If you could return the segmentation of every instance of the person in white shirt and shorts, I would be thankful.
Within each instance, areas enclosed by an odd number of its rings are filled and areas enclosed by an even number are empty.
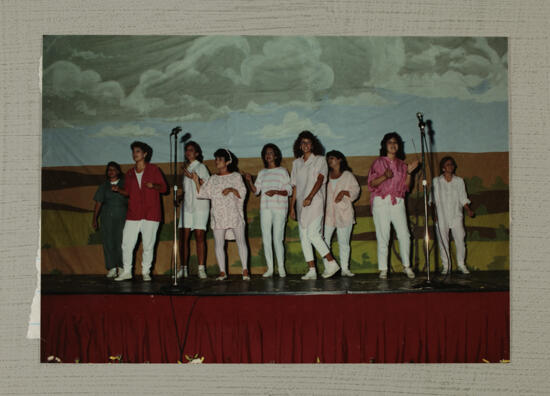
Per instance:
[[[207,224],[209,219],[210,205],[210,200],[197,199],[197,192],[195,184],[193,180],[193,174],[197,174],[201,184],[203,184],[209,179],[210,175],[206,166],[202,163],[203,159],[202,150],[199,144],[193,141],[190,141],[185,144],[185,155],[183,183],[183,204],[180,209],[179,227],[180,231],[181,251],[181,266],[178,272],[178,277],[187,277],[189,273],[188,266],[190,246],[190,240],[191,232],[195,232],[196,248],[198,263],[198,275],[200,279],[206,279],[207,277],[205,262],[206,258],[206,236]]]

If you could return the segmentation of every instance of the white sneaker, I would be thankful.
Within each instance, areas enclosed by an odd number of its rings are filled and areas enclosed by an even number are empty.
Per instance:
[[[330,261],[328,261],[327,265],[323,274],[322,275],[323,278],[329,278],[333,276],[334,274],[340,270],[340,268],[336,261],[334,260]]]
[[[206,273],[205,266],[203,265],[199,265],[198,268],[198,277],[201,279],[207,279],[207,275]]]
[[[186,278],[188,277],[188,267],[186,266],[181,266],[177,273],[177,278],[179,279],[183,277]]]
[[[216,278],[217,281],[222,281],[227,279],[227,274],[223,274],[225,275],[221,275]]]
[[[142,274],[143,281],[147,282],[151,281],[151,276],[149,274],[143,273],[145,274]]]
[[[278,273],[279,271],[279,277],[281,278],[285,278],[286,276],[286,272],[284,268],[284,267],[279,266],[278,271],[279,269]]]
[[[114,278],[115,281],[119,281],[128,280],[132,279],[132,273],[130,272],[124,272],[123,270],[123,272],[119,274],[116,278]]]
[[[465,265],[458,265],[458,270],[463,274],[470,274],[470,272]]]
[[[379,274],[379,278],[382,279],[387,279],[388,277],[387,270],[381,270]]]
[[[111,269],[110,269],[107,274],[106,277],[109,278],[115,278],[117,275],[117,269],[116,267]]]
[[[268,278],[273,276],[273,270],[269,270],[267,271],[262,275],[264,278]]]
[[[415,278],[415,274],[414,273],[410,267],[406,267],[405,266],[404,271],[408,278],[413,279]]]
[[[356,275],[353,273],[348,269],[346,269],[342,268],[341,272],[341,276],[348,277],[352,277]]]
[[[316,270],[315,268],[309,268],[308,272],[303,276],[300,278],[303,280],[313,280],[317,279],[317,275]]]
[[[251,279],[249,275],[243,275],[242,278],[244,281],[249,281]]]

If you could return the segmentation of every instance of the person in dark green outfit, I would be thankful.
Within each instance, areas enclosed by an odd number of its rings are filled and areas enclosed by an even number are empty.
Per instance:
[[[94,212],[92,225],[94,229],[100,228],[103,242],[103,246],[106,269],[108,270],[107,277],[112,278],[116,277],[118,272],[122,273],[123,262],[122,261],[122,238],[126,217],[128,201],[126,197],[111,190],[111,186],[115,185],[121,188],[125,187],[124,186],[123,174],[119,164],[115,162],[108,162],[106,169],[106,181],[99,186],[92,200],[96,201]],[[99,227],[98,218],[99,217],[101,227]]]

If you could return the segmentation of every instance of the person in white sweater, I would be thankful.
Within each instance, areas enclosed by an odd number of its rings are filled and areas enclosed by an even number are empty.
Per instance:
[[[451,156],[446,156],[440,162],[441,175],[433,179],[432,190],[430,197],[430,204],[435,203],[436,213],[436,235],[439,245],[440,254],[442,265],[442,275],[446,275],[451,269],[450,263],[449,234],[451,230],[455,243],[457,258],[457,266],[459,271],[465,274],[470,273],[465,264],[466,249],[465,244],[465,231],[463,221],[463,210],[465,209],[469,217],[474,217],[474,212],[469,208],[470,201],[467,197],[464,180],[454,174],[457,167],[456,161]]]
[[[351,249],[350,244],[350,240],[353,226],[355,222],[353,203],[359,196],[360,191],[360,187],[354,175],[353,175],[345,157],[340,151],[333,150],[326,154],[327,161],[329,168],[329,173],[326,204],[324,237],[327,244],[330,248],[333,234],[336,230],[339,248],[341,271],[341,275],[351,277],[355,275],[349,270],[350,253]]]
[[[280,277],[285,277],[286,273],[284,265],[284,246],[283,242],[288,208],[288,198],[292,193],[292,187],[290,183],[290,178],[287,170],[280,166],[282,158],[281,150],[275,145],[268,142],[263,148],[261,154],[264,165],[264,169],[260,170],[254,184],[250,174],[245,174],[246,180],[252,192],[257,195],[261,194],[260,220],[261,224],[263,247],[267,266],[267,270],[262,277],[271,277],[273,274],[273,246],[277,258],[279,274]]]

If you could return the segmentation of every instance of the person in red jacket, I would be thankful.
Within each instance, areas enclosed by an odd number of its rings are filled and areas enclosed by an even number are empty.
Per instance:
[[[152,154],[152,148],[144,142],[135,141],[131,144],[132,154],[135,166],[126,173],[124,189],[113,185],[112,190],[128,197],[128,207],[123,234],[122,248],[123,256],[123,271],[114,281],[120,281],[132,279],[132,264],[133,252],[140,232],[141,233],[143,246],[142,267],[143,281],[151,281],[150,272],[153,256],[153,252],[158,229],[161,219],[161,205],[160,194],[167,192],[167,185],[159,168],[150,162]]]

